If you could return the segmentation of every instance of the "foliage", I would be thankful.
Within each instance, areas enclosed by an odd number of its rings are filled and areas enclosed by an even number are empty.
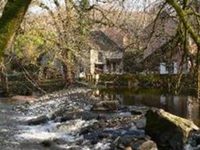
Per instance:
[[[40,36],[39,31],[38,31],[34,29],[31,30],[24,33],[26,34],[20,34],[16,37],[15,44],[15,48],[13,53],[19,58],[27,59],[29,62],[30,63],[35,63],[40,53],[41,53],[45,50],[42,49],[45,42],[45,40],[44,38]]]

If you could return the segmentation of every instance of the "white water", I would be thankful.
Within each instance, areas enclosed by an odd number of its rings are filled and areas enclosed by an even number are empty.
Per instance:
[[[63,123],[49,122],[46,124],[34,126],[20,126],[21,130],[21,133],[17,135],[16,134],[16,139],[20,141],[28,140],[35,141],[42,141],[47,140],[62,139],[66,141],[67,142],[73,142],[81,138],[78,133],[79,133],[80,129],[88,126],[93,124],[96,120],[87,121],[79,119],[75,120],[68,121]]]
[[[20,143],[36,143],[40,144],[45,141],[51,142],[52,141],[62,141],[57,146],[61,148],[66,149],[74,148],[84,150],[105,150],[110,148],[110,144],[105,141],[101,141],[95,145],[91,145],[89,140],[85,140],[83,136],[79,135],[80,131],[84,128],[94,124],[98,120],[90,120],[88,121],[80,119],[77,119],[64,122],[60,122],[50,121],[45,124],[35,125],[22,125],[18,126],[19,132],[15,136],[16,141]],[[23,122],[27,122],[30,120],[35,119],[42,115],[47,115],[50,119],[53,114],[58,110],[63,108],[70,112],[77,111],[86,111],[91,109],[91,105],[85,104],[79,102],[79,97],[73,96],[72,99],[66,96],[57,98],[58,97],[54,95],[50,95],[42,98],[35,103],[28,106],[26,113],[22,116],[15,117],[16,119]],[[53,96],[53,98],[48,100],[49,101],[43,100]],[[82,143],[82,145],[78,144]]]

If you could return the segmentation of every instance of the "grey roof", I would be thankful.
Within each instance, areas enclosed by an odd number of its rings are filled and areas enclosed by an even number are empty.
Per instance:
[[[93,48],[97,48],[98,50],[105,51],[112,51],[110,52],[118,51],[122,52],[124,50],[118,46],[117,43],[116,43],[107,36],[106,34],[99,30],[100,31],[92,31],[90,34],[92,45]]]
[[[93,31],[90,33],[91,43],[91,47],[96,50],[98,50],[98,51],[103,53],[104,56],[108,59],[118,59],[123,57],[123,52],[125,51],[121,48],[103,32],[99,30],[97,31]]]

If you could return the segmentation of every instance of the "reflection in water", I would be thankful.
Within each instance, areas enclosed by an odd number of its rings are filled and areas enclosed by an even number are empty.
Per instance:
[[[199,101],[195,98],[191,96],[178,96],[168,95],[156,94],[138,93],[131,91],[127,92],[126,90],[114,90],[106,89],[108,90],[102,89],[104,90],[98,90],[98,92],[95,92],[95,97],[97,97],[104,100],[118,100],[121,104],[126,105],[143,105],[153,107],[161,108],[173,114],[192,120],[198,125],[200,126],[200,106]]]
[[[160,97],[160,102],[162,105],[166,105],[166,97],[162,95]]]
[[[199,101],[192,97],[188,97],[187,104],[187,118],[190,118],[188,119],[195,121],[193,122],[198,123],[199,126],[200,124],[200,106]]]

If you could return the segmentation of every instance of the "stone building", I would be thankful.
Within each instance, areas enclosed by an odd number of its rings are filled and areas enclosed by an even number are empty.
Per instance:
[[[189,51],[186,57],[183,47],[183,45],[177,35],[178,21],[164,12],[163,12],[156,21],[148,25],[143,32],[143,36],[144,46],[145,47],[143,57],[143,66],[145,71],[150,72],[162,74],[176,74],[181,72],[185,73],[189,72],[192,64],[193,64],[192,59],[194,55],[195,51],[195,49],[194,45],[192,41],[189,42]]]
[[[100,30],[96,31],[91,32],[91,41],[90,60],[90,72],[92,75],[101,73],[114,74],[119,74],[123,73],[123,61],[124,49],[121,47],[104,32]]]

